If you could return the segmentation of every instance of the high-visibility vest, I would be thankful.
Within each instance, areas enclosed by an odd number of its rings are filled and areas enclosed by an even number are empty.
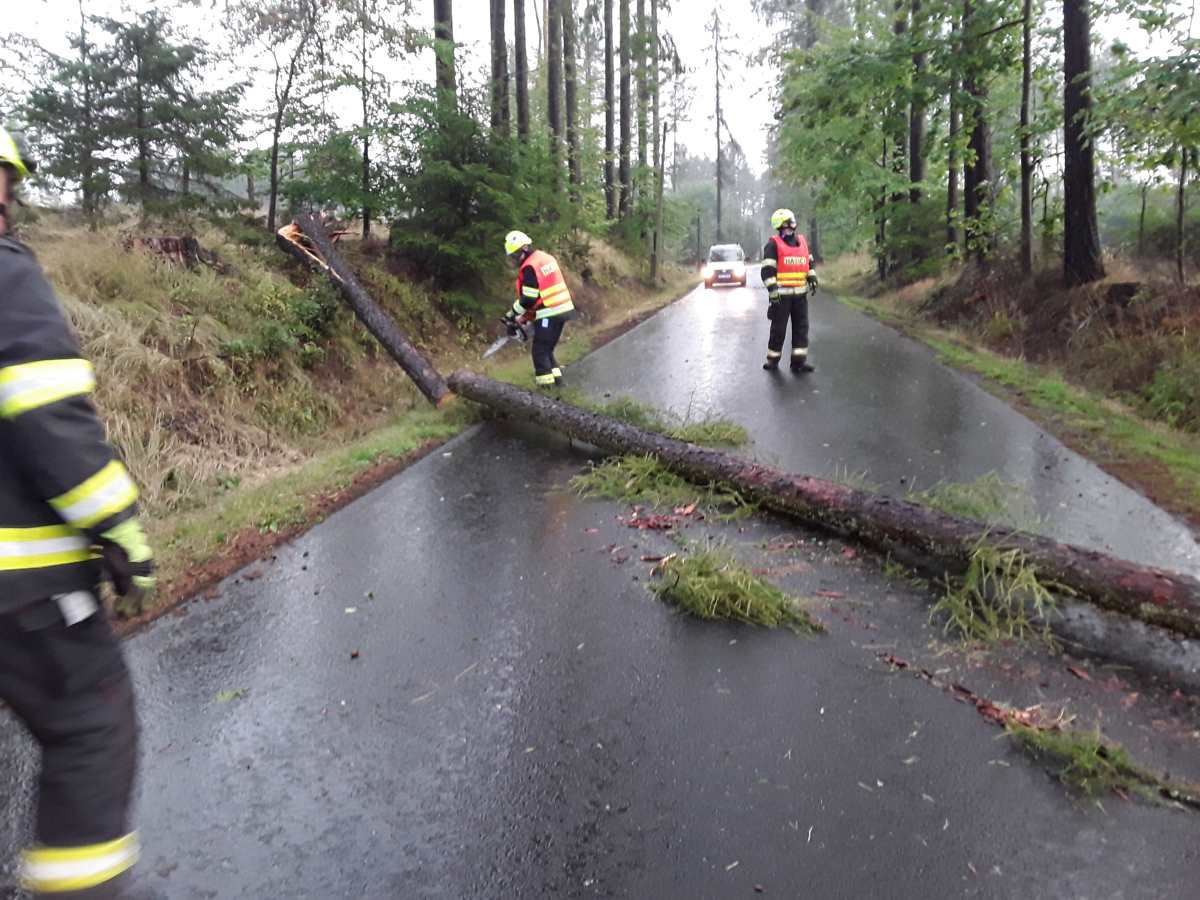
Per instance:
[[[776,235],[771,238],[775,245],[777,260],[776,264],[778,289],[780,295],[803,295],[807,289],[807,277],[810,269],[811,259],[804,235],[796,235],[798,246],[792,246]]]
[[[517,300],[513,309],[519,313],[526,313],[532,308],[538,320],[566,313],[574,310],[573,302],[566,282],[555,258],[544,251],[534,250],[526,259],[518,270],[516,285]],[[537,288],[526,287],[523,282],[524,270],[531,267],[537,279]],[[521,302],[522,298],[535,301],[532,307],[523,306]],[[533,294],[536,289],[536,298]]]

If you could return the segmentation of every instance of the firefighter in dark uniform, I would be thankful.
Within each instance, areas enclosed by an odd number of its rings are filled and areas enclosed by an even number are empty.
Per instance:
[[[784,341],[790,319],[792,333],[790,367],[793,372],[806,373],[814,371],[809,359],[808,295],[817,289],[818,281],[804,236],[797,233],[795,216],[790,209],[778,209],[771,215],[771,226],[778,233],[770,238],[764,249],[761,276],[769,298],[768,317],[771,323],[767,355],[763,368],[769,371],[777,370],[782,356]]]
[[[505,251],[511,265],[517,269],[515,302],[505,318],[511,334],[515,334],[518,327],[533,324],[531,351],[536,383],[539,387],[561,386],[563,382],[562,370],[555,357],[555,348],[561,337],[565,323],[574,317],[575,309],[566,281],[556,259],[547,253],[533,248],[531,237],[520,231],[512,231],[505,237]]]
[[[126,874],[138,856],[138,841],[129,824],[135,774],[138,730],[130,675],[96,590],[105,576],[121,594],[152,585],[152,553],[136,515],[137,491],[124,465],[116,457],[88,397],[95,385],[92,367],[83,359],[52,290],[29,249],[8,236],[14,185],[32,169],[11,134],[0,128],[0,696],[40,744],[42,757],[33,845],[23,852],[20,868],[23,886],[33,894],[75,898],[121,898],[129,896]]]

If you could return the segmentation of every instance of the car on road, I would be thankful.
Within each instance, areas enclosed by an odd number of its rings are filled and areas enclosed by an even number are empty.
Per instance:
[[[739,244],[715,244],[710,247],[702,272],[705,287],[711,289],[717,284],[737,284],[744,287],[747,281],[745,252]]]

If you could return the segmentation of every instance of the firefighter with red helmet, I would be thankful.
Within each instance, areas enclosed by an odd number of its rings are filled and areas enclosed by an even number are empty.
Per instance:
[[[122,653],[97,594],[99,582],[107,575],[121,594],[153,584],[152,553],[136,514],[137,489],[110,445],[89,398],[95,383],[92,367],[82,356],[51,287],[28,248],[8,236],[14,185],[33,168],[11,134],[0,127],[0,697],[41,746],[41,767],[33,845],[23,852],[20,868],[23,886],[32,893],[92,900],[128,897],[127,873],[138,857],[138,843],[130,825],[138,731],[131,680]]]
[[[574,315],[575,309],[569,289],[556,259],[546,252],[534,249],[532,239],[522,231],[511,231],[505,237],[505,251],[511,265],[517,270],[515,303],[505,318],[511,334],[520,326],[532,324],[531,354],[535,372],[535,383],[540,387],[562,386],[563,373],[555,357],[555,348],[561,337],[564,326]]]
[[[761,276],[768,293],[768,317],[771,323],[767,355],[763,368],[769,371],[777,370],[783,354],[783,347],[789,321],[791,325],[791,348],[790,367],[793,372],[806,373],[814,371],[809,358],[808,294],[816,291],[818,280],[813,268],[815,261],[810,254],[805,237],[797,232],[795,215],[790,209],[778,209],[771,215],[771,225],[775,232],[764,248]]]

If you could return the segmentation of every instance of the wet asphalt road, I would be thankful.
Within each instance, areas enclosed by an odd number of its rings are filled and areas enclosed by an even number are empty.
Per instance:
[[[145,760],[139,809],[146,850],[139,881],[167,898],[474,898],[551,897],[715,898],[748,896],[861,897],[1195,898],[1200,874],[1200,819],[1185,813],[1107,799],[1102,810],[1069,796],[966,705],[879,662],[878,653],[927,654],[926,597],[834,545],[767,520],[694,532],[727,540],[741,555],[774,556],[767,573],[798,594],[843,597],[821,609],[831,633],[813,640],[678,617],[647,593],[641,557],[675,549],[668,537],[627,529],[615,504],[579,501],[561,489],[585,459],[562,442],[491,424],[464,435],[223,587],[219,599],[194,603],[128,642],[143,712]],[[956,376],[943,375],[921,350],[828,301],[815,308],[814,355],[820,370],[803,383],[758,370],[767,323],[748,291],[690,297],[571,370],[590,391],[617,390],[680,410],[699,397],[752,428],[755,454],[795,468],[868,470],[876,480],[973,476],[997,468],[1014,480],[1051,479],[1069,508],[1052,525],[1110,543],[1124,533],[1103,524],[1109,516],[1142,516],[1122,552],[1151,559],[1164,552],[1138,532],[1152,527],[1187,556],[1186,531],[1103,480],[1068,474],[1088,469],[1047,438],[1000,439],[1004,407]],[[0,735],[0,845],[6,858],[18,840],[29,756],[12,728]],[[1041,669],[1034,680],[1003,682],[1004,658],[969,677],[1024,703],[1064,691],[1056,660],[1014,653],[1013,662]],[[1185,771],[1199,744],[1186,735],[1169,743],[1133,715],[1120,738]],[[940,417],[895,395],[914,377],[926,397],[957,396],[954,417]],[[784,557],[761,548],[780,534],[804,544]],[[887,361],[873,380],[852,373],[871,359]],[[1145,717],[1168,716],[1164,698]],[[853,378],[869,399],[850,400]],[[1072,491],[1090,497],[1086,513]]]

